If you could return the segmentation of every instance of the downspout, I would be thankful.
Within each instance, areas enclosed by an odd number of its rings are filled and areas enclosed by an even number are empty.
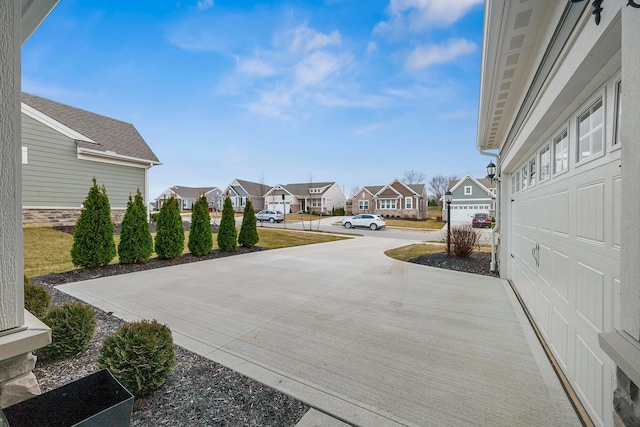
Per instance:
[[[491,232],[491,255],[490,272],[496,272],[496,253],[495,249],[496,233],[500,231],[500,192],[501,188],[500,175],[500,164],[499,160],[500,158],[498,154],[490,152],[480,149],[478,149],[479,153],[483,155],[494,157],[495,161],[496,169],[496,176],[493,178],[497,180],[496,189],[496,219],[495,226]]]

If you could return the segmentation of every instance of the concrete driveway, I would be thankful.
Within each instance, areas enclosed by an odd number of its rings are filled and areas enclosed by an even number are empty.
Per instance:
[[[344,241],[268,251],[58,286],[61,290],[127,320],[155,319],[172,327],[175,343],[289,394],[338,419],[360,426],[412,425],[552,426],[581,425],[506,281],[498,279],[431,268],[392,260],[383,254],[386,249],[407,244],[406,240],[363,237]]]

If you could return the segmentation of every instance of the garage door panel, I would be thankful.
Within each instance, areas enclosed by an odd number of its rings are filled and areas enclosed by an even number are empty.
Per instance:
[[[569,302],[569,256],[554,250],[552,257],[552,287],[567,305]]]
[[[601,417],[604,413],[605,403],[602,391],[602,385],[605,380],[605,366],[602,360],[596,354],[580,335],[576,335],[575,346],[576,351],[574,364],[575,368],[575,376],[574,387],[577,393],[581,394],[583,403],[591,407],[591,416],[597,414],[598,418],[595,422],[599,425],[604,424]],[[606,400],[610,400],[609,395]]]
[[[622,189],[621,184],[621,178],[622,177],[618,176],[613,178],[613,204],[612,202],[613,210],[613,214],[611,219],[611,223],[613,228],[613,242],[614,248],[619,250],[621,247],[621,228],[622,214],[621,193]]]
[[[609,298],[605,298],[606,291],[605,284],[605,275],[603,272],[579,262],[576,264],[576,309],[593,328],[595,333],[601,333],[604,329],[604,310],[603,303]]]
[[[554,220],[553,231],[556,233],[566,235],[568,236],[569,232],[569,190],[563,190],[553,194],[552,201],[552,213]]]
[[[604,219],[605,181],[600,181],[595,183],[586,185],[578,188],[576,200],[577,208],[576,214],[577,224],[577,237],[583,239],[590,240],[599,243],[604,243],[604,227],[605,223]]]
[[[568,343],[572,342],[569,335],[569,325],[567,321],[557,309],[558,308],[552,308],[551,325],[551,334],[550,345],[555,356],[565,373],[568,369],[567,364],[567,360]]]

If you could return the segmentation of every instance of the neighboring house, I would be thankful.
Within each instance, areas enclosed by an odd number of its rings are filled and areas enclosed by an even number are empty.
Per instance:
[[[301,183],[282,185],[277,185],[272,188],[266,193],[264,198],[266,208],[274,210],[284,210],[285,213],[295,212],[320,212],[326,214],[330,214],[334,208],[344,208],[346,205],[346,198],[340,186],[335,182],[320,182],[318,183]]]
[[[562,371],[596,426],[640,425],[640,262],[640,226],[638,220],[640,201],[640,119],[640,12],[637,1],[575,2],[486,0],[477,143],[478,150],[496,150],[490,161],[498,166],[499,177],[497,218],[501,235],[499,257],[500,275],[513,283]]]
[[[474,178],[468,174],[460,180],[450,181],[448,190],[452,192],[451,213],[451,220],[457,222],[466,222],[471,223],[473,216],[477,213],[485,213],[491,216],[495,216],[496,182],[487,178],[479,179]],[[443,198],[440,200],[443,206],[442,218],[447,221],[447,214],[448,208]]]
[[[224,191],[225,196],[228,195],[231,199],[233,207],[235,212],[242,212],[248,200],[251,200],[255,211],[259,211],[264,209],[264,195],[272,188],[269,186],[264,184],[241,180],[235,179]]]
[[[160,209],[164,200],[172,196],[174,196],[178,200],[181,211],[187,210],[191,210],[194,203],[201,195],[205,195],[207,199],[210,210],[216,211],[221,210],[223,201],[223,191],[217,187],[196,187],[174,186],[165,191],[155,199],[155,203],[156,209]]]
[[[92,177],[96,178],[99,186],[105,185],[112,210],[114,221],[118,222],[126,209],[129,196],[140,190],[147,203],[148,199],[148,169],[161,163],[132,124],[28,94],[22,93],[21,113],[22,149],[22,189],[23,221],[24,225],[73,225],[79,216],[83,202],[92,184]]]
[[[425,184],[407,184],[395,178],[391,183],[381,186],[365,186],[356,193],[352,201],[352,212],[354,215],[362,213],[372,213],[388,217],[397,217],[411,219],[425,219],[427,216],[427,193]]]

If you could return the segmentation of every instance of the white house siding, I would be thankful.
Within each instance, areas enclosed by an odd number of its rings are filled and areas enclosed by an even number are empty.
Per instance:
[[[616,86],[619,79],[619,56],[615,55],[585,87],[575,99],[562,101],[569,104],[551,126],[546,126],[535,145],[526,144],[537,131],[545,110],[532,112],[522,134],[504,156],[502,206],[505,212],[506,237],[503,241],[501,273],[513,281],[555,356],[596,425],[612,425],[612,398],[615,387],[615,365],[599,346],[598,333],[613,331],[617,326],[615,313],[619,303],[620,284],[621,214],[621,154],[620,145],[614,145]],[[578,164],[578,116],[602,96],[604,112],[604,146],[602,152]],[[568,131],[568,169],[540,183],[540,150],[565,127]],[[535,159],[537,175],[535,184],[524,189],[522,171],[528,167],[530,159]],[[557,92],[546,91],[541,94],[540,108],[561,102]],[[596,42],[585,34],[581,44]],[[591,20],[591,16],[585,16],[584,21]]]
[[[327,190],[322,196],[324,200],[324,207],[325,211],[331,212],[332,208],[342,208],[346,206],[346,199],[343,192],[338,185],[334,183]],[[312,199],[315,196],[311,195]]]
[[[92,184],[92,178],[96,177],[99,185],[105,184],[112,209],[125,209],[130,194],[134,194],[138,188],[145,195],[145,168],[91,161],[78,159],[75,141],[49,128],[28,116],[22,114],[22,145],[27,147],[28,163],[22,165],[23,194],[23,207],[28,208],[80,208]]]

